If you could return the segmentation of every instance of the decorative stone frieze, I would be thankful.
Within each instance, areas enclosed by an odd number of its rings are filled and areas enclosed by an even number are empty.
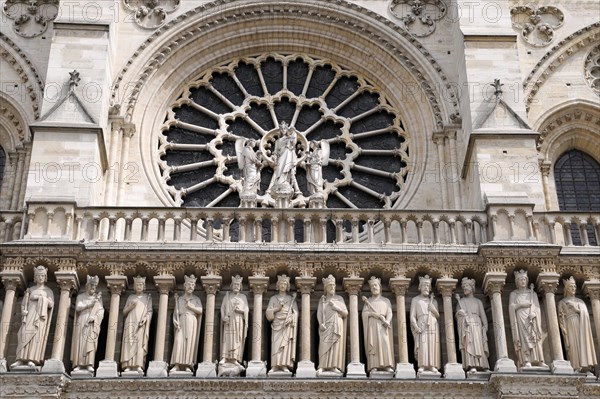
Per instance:
[[[26,38],[30,38],[38,36],[44,33],[47,29],[48,23],[54,20],[59,13],[59,0],[6,0],[3,9],[3,13],[9,18],[13,20],[13,30],[19,35]]]
[[[431,35],[436,30],[436,23],[446,16],[447,8],[445,2],[438,0],[392,0],[389,6],[390,13],[401,21],[408,32],[417,37],[423,37]]]

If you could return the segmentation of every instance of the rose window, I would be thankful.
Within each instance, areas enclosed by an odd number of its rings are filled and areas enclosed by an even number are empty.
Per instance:
[[[190,207],[227,207],[250,206],[275,207],[382,208],[391,208],[402,194],[408,171],[409,157],[408,136],[399,117],[382,92],[359,75],[335,63],[302,55],[269,54],[251,58],[237,59],[209,70],[188,85],[179,98],[171,105],[160,133],[158,147],[162,177],[175,204]]]

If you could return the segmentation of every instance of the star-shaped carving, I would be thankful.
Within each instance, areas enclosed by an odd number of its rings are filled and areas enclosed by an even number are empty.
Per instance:
[[[79,83],[81,79],[80,80],[80,75],[78,71],[77,70],[73,70],[75,71],[69,72],[70,77],[69,80],[69,87],[78,86]]]

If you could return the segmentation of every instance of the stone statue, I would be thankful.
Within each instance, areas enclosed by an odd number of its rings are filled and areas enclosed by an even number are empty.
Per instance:
[[[475,283],[475,279],[471,279],[464,277],[461,284],[465,296],[461,299],[457,293],[455,296],[458,304],[456,314],[459,343],[459,347],[461,351],[463,368],[471,372],[481,371],[490,369],[488,360],[489,350],[487,337],[488,323],[482,301],[474,297]]]
[[[544,336],[541,324],[541,310],[537,295],[532,284],[528,290],[528,280],[527,272],[523,270],[514,273],[515,279],[516,289],[510,293],[509,302],[509,314],[512,336],[519,364],[519,367],[530,367],[533,365],[543,367],[548,367],[544,362],[542,343],[544,339]]]
[[[183,371],[192,373],[194,366],[197,362],[198,343],[200,339],[200,332],[203,310],[202,304],[200,298],[194,294],[197,278],[193,275],[188,276],[184,276],[184,294],[180,297],[175,293],[175,308],[173,313],[174,335],[174,342],[171,360],[172,367],[169,372]]]
[[[252,139],[238,139],[236,142],[236,150],[238,166],[242,171],[243,180],[241,196],[246,197],[257,195],[260,184],[261,177],[260,174],[261,161],[254,149],[256,144],[256,141]]]
[[[247,333],[249,308],[246,295],[240,292],[242,287],[242,277],[238,275],[232,277],[231,290],[227,292],[221,306],[221,359],[219,363],[219,375],[238,375],[243,370],[242,361]]]
[[[346,319],[348,315],[348,311],[343,298],[335,293],[336,284],[334,276],[330,275],[323,279],[323,284],[325,293],[319,301],[317,311],[317,317],[319,325],[319,334],[320,338],[319,347],[319,362],[317,374],[322,374],[325,372],[330,372],[341,376],[345,363],[346,341]]]
[[[367,358],[367,367],[368,373],[375,371],[384,371],[393,373],[394,369],[393,333],[391,323],[393,314],[391,304],[389,300],[381,296],[381,280],[373,276],[369,281],[370,290],[372,294],[371,298],[362,297],[364,304],[362,315],[364,334],[365,350]]]
[[[97,291],[99,280],[98,276],[88,276],[84,291],[76,297],[75,312],[71,351],[71,361],[75,373],[85,368],[87,372],[92,373],[94,372],[95,357],[97,349],[101,325],[104,315],[104,310],[101,293]]]
[[[275,141],[275,147],[272,158],[276,164],[274,168],[273,176],[268,189],[277,192],[285,192],[292,191],[298,193],[300,192],[295,175],[296,175],[297,157],[296,152],[297,134],[295,129],[288,126],[286,122],[282,122],[280,125],[281,136]]]
[[[431,278],[426,274],[424,277],[419,277],[419,287],[420,295],[413,298],[411,302],[410,316],[411,328],[413,334],[415,349],[415,356],[418,362],[419,372],[423,371],[437,373],[441,365],[440,335],[438,322],[439,314],[437,302],[434,298],[433,293],[430,293],[431,287]]]
[[[146,361],[146,356],[148,352],[148,342],[152,315],[153,311],[151,294],[145,293],[145,277],[134,277],[134,293],[129,296],[123,309],[124,319],[124,327],[121,354],[121,366],[125,372],[134,372],[143,373]]]
[[[593,372],[597,363],[590,320],[588,309],[584,301],[575,297],[576,287],[576,282],[572,276],[568,280],[563,280],[564,288],[564,298],[558,303],[558,311],[559,323],[569,360],[573,368],[578,371],[589,371]]]
[[[320,142],[314,141],[310,142],[309,150],[306,161],[308,167],[307,176],[308,189],[311,196],[322,196],[324,188],[324,181],[322,173],[322,168],[328,163],[329,143],[324,141]]]
[[[11,368],[24,366],[31,368],[42,365],[48,339],[48,335],[54,306],[54,296],[52,290],[45,285],[47,278],[47,268],[38,265],[34,270],[34,278],[35,286],[29,287],[25,292],[21,307],[22,317],[22,322],[18,334],[18,339],[16,355],[16,362],[11,365]]]
[[[290,287],[290,278],[285,275],[279,275],[276,286],[278,293],[270,298],[266,311],[266,317],[271,323],[272,332],[271,339],[271,369],[268,373],[287,372],[292,372],[295,360],[298,317],[298,309],[295,299],[297,295],[290,296],[287,292]]]

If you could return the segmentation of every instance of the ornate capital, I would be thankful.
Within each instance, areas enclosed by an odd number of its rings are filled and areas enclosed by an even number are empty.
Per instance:
[[[395,277],[390,279],[389,284],[390,289],[393,291],[396,296],[405,296],[408,289],[410,285],[411,280],[408,278],[399,277]]]
[[[585,281],[583,284],[583,288],[582,290],[587,297],[589,297],[592,301],[595,300],[600,300],[600,281]]]
[[[451,297],[457,285],[458,281],[457,279],[445,278],[441,279],[436,280],[436,285],[437,291],[441,293],[443,297]]]
[[[560,275],[556,273],[540,273],[537,279],[536,284],[541,293],[548,294],[555,294],[557,290],[559,282]]]
[[[218,292],[222,282],[222,277],[220,276],[201,276],[201,279],[203,287],[207,294],[208,295],[214,295]]]
[[[248,278],[250,288],[254,294],[263,294],[267,289],[269,282],[269,278],[267,277],[253,276]]]
[[[25,286],[25,282],[23,274],[19,272],[13,272],[11,273],[4,272],[0,273],[4,287],[6,291],[11,290],[15,291],[19,288]]]
[[[364,283],[364,279],[362,278],[356,277],[352,277],[350,278],[344,278],[343,281],[343,286],[346,291],[350,296],[354,295],[358,295],[362,290]]]
[[[154,282],[158,292],[162,295],[168,295],[170,291],[174,288],[175,284],[175,276],[167,274],[162,274],[154,277]]]
[[[112,295],[116,294],[117,295],[121,295],[124,290],[127,286],[127,277],[120,275],[112,275],[104,277],[110,291]]]
[[[316,277],[299,277],[295,279],[295,283],[298,291],[302,294],[311,294],[313,291],[316,284]]]
[[[486,295],[491,296],[494,294],[499,293],[501,294],[506,281],[506,273],[494,272],[487,272],[484,278],[483,285],[484,293],[485,291]]]
[[[60,287],[61,291],[70,291],[79,289],[79,280],[77,274],[73,272],[56,272],[55,275],[57,282]]]

